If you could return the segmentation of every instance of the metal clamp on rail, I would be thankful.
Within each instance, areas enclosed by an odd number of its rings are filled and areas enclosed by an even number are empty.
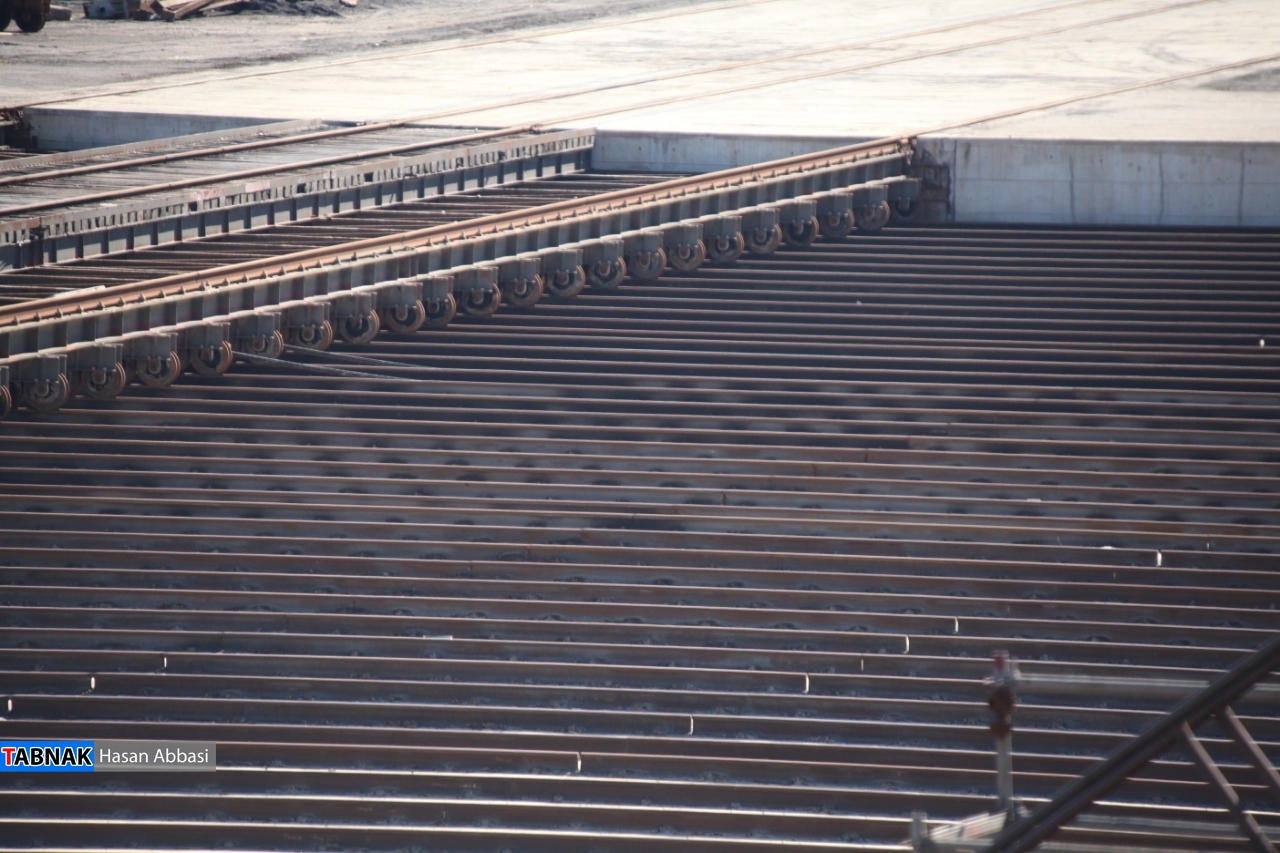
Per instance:
[[[517,256],[498,259],[495,263],[498,269],[498,279],[504,303],[516,308],[530,308],[540,300],[544,291],[544,283],[541,272],[541,260],[537,254],[526,254]]]
[[[499,278],[499,268],[493,265],[472,265],[453,268],[451,272],[454,278],[453,289],[459,311],[466,316],[483,317],[492,315],[501,304],[501,290],[498,284]]]
[[[125,345],[119,340],[105,339],[92,342],[72,345],[67,348],[67,372],[74,392],[95,400],[106,400],[114,398],[124,389],[130,377],[125,360]]]
[[[421,282],[410,280],[398,280],[378,284],[361,286],[353,289],[353,293],[369,293],[373,300],[373,308],[382,325],[391,331],[400,334],[408,334],[418,331],[426,320],[426,310],[423,300],[423,287]]]
[[[701,228],[707,262],[720,265],[733,263],[739,259],[745,250],[745,240],[743,236],[743,217],[736,213],[706,215],[697,220]]]
[[[233,313],[227,318],[231,329],[230,338],[234,351],[271,358],[278,358],[283,351],[284,343],[280,314],[274,311],[258,310]]]
[[[784,241],[804,246],[823,233],[820,212],[842,229],[850,212],[859,228],[877,228],[887,220],[889,198],[910,201],[918,192],[918,183],[902,176],[910,149],[898,144],[872,154],[841,149],[747,169],[737,169],[479,219],[461,226],[440,226],[289,255],[104,289],[96,308],[65,296],[51,297],[9,314],[10,323],[0,328],[0,358],[11,368],[13,387],[31,407],[46,411],[66,402],[57,380],[24,364],[44,351],[112,336],[182,333],[178,342],[154,343],[151,351],[126,349],[124,364],[150,385],[171,383],[172,356],[200,373],[218,374],[231,364],[225,345],[251,355],[278,357],[287,340],[294,345],[324,350],[337,335],[355,344],[372,340],[381,326],[401,332],[446,325],[459,309],[471,316],[491,315],[505,298],[518,307],[535,304],[542,290],[562,298],[578,294],[588,284],[604,290],[617,286],[628,271],[638,279],[657,278],[669,264],[686,273],[706,262],[730,263],[744,251],[767,256]],[[86,367],[90,379],[109,391],[105,366]],[[195,331],[210,324],[225,324],[228,331]]]
[[[581,293],[587,284],[586,272],[583,266],[583,251],[578,245],[567,244],[553,249],[547,249],[537,253],[540,263],[546,292],[553,297],[562,298],[570,298]]]
[[[661,275],[667,261],[664,245],[664,236],[662,231],[655,227],[624,232],[620,235],[623,241],[627,268],[631,275],[642,280],[654,279]]]
[[[184,364],[188,365],[198,374],[205,376],[218,376],[224,374],[231,366],[234,360],[234,350],[231,338],[231,323],[198,321],[180,324],[175,327],[179,355]]]
[[[282,311],[281,328],[287,343],[296,346],[310,349],[325,350],[331,345],[335,334],[333,326],[329,319],[329,305],[327,300],[309,298],[300,301],[287,303],[281,306]]]
[[[767,205],[778,210],[779,222],[784,240],[788,245],[799,247],[811,245],[816,239],[819,233],[816,199],[811,196],[806,196]]]
[[[663,238],[663,247],[668,264],[674,269],[683,272],[692,272],[697,270],[706,259],[706,248],[702,238],[702,225],[696,220],[671,223],[660,228]]]
[[[761,256],[770,255],[782,244],[783,232],[780,223],[780,210],[770,206],[757,206],[739,210],[746,250],[752,254]]]
[[[130,374],[149,387],[164,388],[173,383],[184,368],[177,349],[177,333],[162,331],[152,331],[122,335],[124,363]]]
[[[21,401],[35,412],[48,412],[60,408],[70,396],[71,387],[67,372],[67,356],[65,352],[49,353],[45,352],[11,362],[11,372],[10,381],[18,391]]]
[[[381,328],[381,320],[376,308],[376,298],[374,293],[363,290],[353,290],[344,294],[339,294],[329,299],[331,321],[338,337],[350,344],[361,345],[369,343],[377,335]]]
[[[624,258],[625,242],[619,236],[610,236],[578,243],[582,253],[582,265],[586,272],[587,282],[591,287],[600,290],[614,290],[621,284],[627,275],[627,266]]]

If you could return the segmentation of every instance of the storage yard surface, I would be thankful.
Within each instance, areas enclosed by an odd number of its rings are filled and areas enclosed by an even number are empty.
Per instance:
[[[218,54],[224,20],[185,22],[185,33],[208,27],[207,38],[170,47],[164,65],[145,71],[143,91],[64,104],[97,111],[204,115],[261,119],[312,118],[356,121],[449,112],[449,121],[500,126],[528,123],[577,125],[653,132],[871,136],[914,132],[999,112],[1279,54],[1280,5],[1266,0],[1117,0],[1052,3],[982,0],[919,3],[871,2],[843,4],[820,0],[758,0],[683,7],[657,21],[651,8],[586,27],[568,22],[492,44],[467,44],[471,37],[425,46],[368,47],[352,52],[365,61],[316,69],[314,55],[276,67],[296,71],[265,77],[237,78],[245,69],[235,56],[244,34],[233,36],[223,70],[193,74],[199,85],[167,88],[192,61],[185,54]],[[1037,137],[1182,140],[1275,140],[1280,138],[1276,61],[983,125],[962,132]],[[33,47],[6,45],[5,102],[32,100],[28,94],[55,95],[40,73],[50,66],[40,51],[57,54],[62,39],[88,22],[48,26]],[[166,26],[119,23],[105,28],[92,45],[76,45],[76,64],[117,56],[113,41]],[[249,18],[265,39],[282,37],[283,18]],[[535,103],[489,108],[483,105],[537,95]],[[347,51],[331,40],[324,43],[326,62]],[[289,40],[289,52],[310,53],[299,36]],[[761,88],[716,95],[720,90],[758,84]],[[325,23],[320,38],[348,22]],[[350,22],[359,28],[379,25],[373,18]],[[674,71],[706,72],[665,80]],[[400,6],[387,19],[404,20]],[[642,106],[672,97],[677,103]],[[1008,14],[1039,10],[1010,20]]]
[[[52,23],[38,36],[0,35],[2,131],[60,149],[154,142],[0,162],[0,738],[217,741],[216,773],[0,774],[0,850],[418,850],[496,853],[908,853],[913,833],[997,808],[990,677],[993,655],[1009,651],[1023,667],[1013,719],[1012,793],[1034,810],[1280,631],[1280,4],[1266,0],[961,0],[917,3],[748,0],[708,3],[406,5],[389,0],[329,18],[252,14],[180,22]],[[1073,852],[1250,850],[1242,825],[1181,747],[1136,769],[1054,838]],[[1222,716],[1195,729],[1256,830],[1280,839],[1280,784],[1254,772]],[[1263,755],[1280,759],[1279,677],[1233,705]]]

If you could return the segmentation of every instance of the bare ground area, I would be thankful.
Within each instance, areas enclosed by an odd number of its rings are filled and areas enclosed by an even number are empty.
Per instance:
[[[511,0],[468,0],[460,3],[437,0],[360,0],[356,9],[343,6],[336,0],[259,0],[255,9],[170,23],[88,20],[76,4],[74,19],[68,22],[52,21],[38,34],[17,33],[15,26],[0,34],[0,106],[67,97],[120,84],[213,69],[238,69],[270,61],[336,59],[367,52],[447,40],[475,38],[504,33],[700,5],[696,0],[558,0],[534,3]]]

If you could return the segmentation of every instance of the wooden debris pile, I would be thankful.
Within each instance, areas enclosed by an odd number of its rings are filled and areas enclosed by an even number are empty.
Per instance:
[[[157,19],[168,21],[180,20],[195,15],[202,15],[206,12],[222,11],[226,12],[239,11],[251,5],[252,0],[139,0],[139,12],[144,20]]]
[[[90,0],[84,4],[85,17],[89,18],[175,21],[216,11],[227,12],[241,11],[253,5],[254,0]]]

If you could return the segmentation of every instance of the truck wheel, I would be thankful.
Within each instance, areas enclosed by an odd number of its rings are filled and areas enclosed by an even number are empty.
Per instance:
[[[41,12],[19,12],[15,17],[18,26],[23,32],[30,33],[34,33],[39,31],[45,26],[45,15]]]

